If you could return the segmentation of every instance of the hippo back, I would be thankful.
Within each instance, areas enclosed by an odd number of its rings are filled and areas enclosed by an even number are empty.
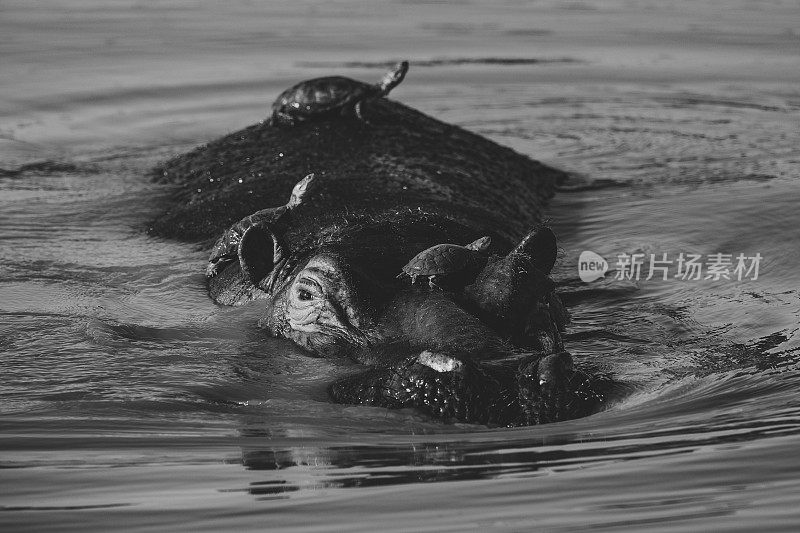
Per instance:
[[[294,234],[286,236],[291,241],[352,220],[387,216],[393,213],[428,213],[451,219],[475,230],[476,236],[491,235],[501,248],[517,241],[540,221],[541,210],[566,174],[461,128],[437,120],[384,97],[369,106],[368,123],[350,120],[327,120],[301,123],[291,128],[275,127],[266,121],[237,132],[167,162],[156,171],[157,180],[181,185],[173,206],[150,224],[150,233],[189,240],[217,238],[229,225],[262,208],[281,205],[301,176],[314,172],[317,177],[315,187],[298,210]]]

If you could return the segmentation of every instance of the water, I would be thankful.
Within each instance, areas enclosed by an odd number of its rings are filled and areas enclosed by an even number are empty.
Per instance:
[[[156,2],[70,0],[69,2],[0,2],[0,358],[3,374],[0,396],[0,526],[4,530],[228,530],[280,528],[296,530],[635,530],[793,530],[800,524],[800,435],[799,236],[800,12],[795,1],[657,2],[653,1],[446,3],[403,1],[369,3]],[[265,339],[255,326],[258,308],[216,308],[205,295],[202,275],[206,253],[197,246],[146,237],[144,227],[166,203],[170,191],[145,179],[146,170],[165,158],[263,118],[274,95],[298,80],[332,72],[376,80],[386,61],[410,58],[413,70],[392,97],[444,120],[456,123],[576,175],[570,190],[559,193],[548,212],[564,248],[555,274],[574,317],[567,343],[574,356],[614,370],[627,393],[604,412],[585,419],[531,428],[499,429],[434,422],[412,412],[334,405],[326,400],[325,385],[355,366],[345,361],[312,360],[282,341]],[[616,281],[613,274],[586,286],[577,279],[577,258],[582,250],[596,251],[613,264],[618,253],[760,253],[764,258],[756,281]]]

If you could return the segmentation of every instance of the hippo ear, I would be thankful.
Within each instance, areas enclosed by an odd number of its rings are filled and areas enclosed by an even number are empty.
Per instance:
[[[541,227],[530,232],[521,242],[517,247],[516,250],[531,256],[534,265],[537,269],[545,274],[549,274],[555,263],[557,256],[557,245],[556,236],[550,228],[546,227]]]
[[[257,287],[262,287],[262,283],[270,276],[278,263],[282,262],[286,255],[285,251],[279,240],[274,233],[264,226],[254,225],[247,229],[240,240],[238,251],[239,261],[243,272],[253,285]]]

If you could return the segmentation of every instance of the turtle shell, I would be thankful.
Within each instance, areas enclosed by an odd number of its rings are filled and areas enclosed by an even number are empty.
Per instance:
[[[304,118],[312,115],[328,113],[340,109],[361,99],[376,91],[376,87],[350,78],[338,76],[331,76],[304,81],[286,90],[278,96],[272,107],[273,113],[287,115],[297,118]]]
[[[479,252],[460,245],[450,244],[439,244],[422,251],[409,261],[403,268],[403,272],[411,277],[424,276],[443,275],[462,271],[482,263],[482,256]]]

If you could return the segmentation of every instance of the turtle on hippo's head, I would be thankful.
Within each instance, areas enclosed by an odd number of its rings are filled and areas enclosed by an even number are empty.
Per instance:
[[[491,239],[488,235],[465,246],[461,246],[454,244],[441,244],[435,245],[419,253],[404,266],[400,277],[409,276],[413,285],[419,276],[425,278],[431,288],[442,288],[442,282],[452,280],[452,285],[457,285],[459,281],[475,277],[485,264],[488,257],[486,253],[491,244]],[[460,283],[461,288],[468,283]]]
[[[300,82],[281,93],[272,105],[271,123],[281,125],[292,125],[302,122],[327,116],[343,116],[354,115],[363,121],[362,106],[366,101],[386,96],[391,90],[402,82],[409,68],[408,61],[401,61],[376,84],[369,84],[346,77],[336,76],[317,78]]]

